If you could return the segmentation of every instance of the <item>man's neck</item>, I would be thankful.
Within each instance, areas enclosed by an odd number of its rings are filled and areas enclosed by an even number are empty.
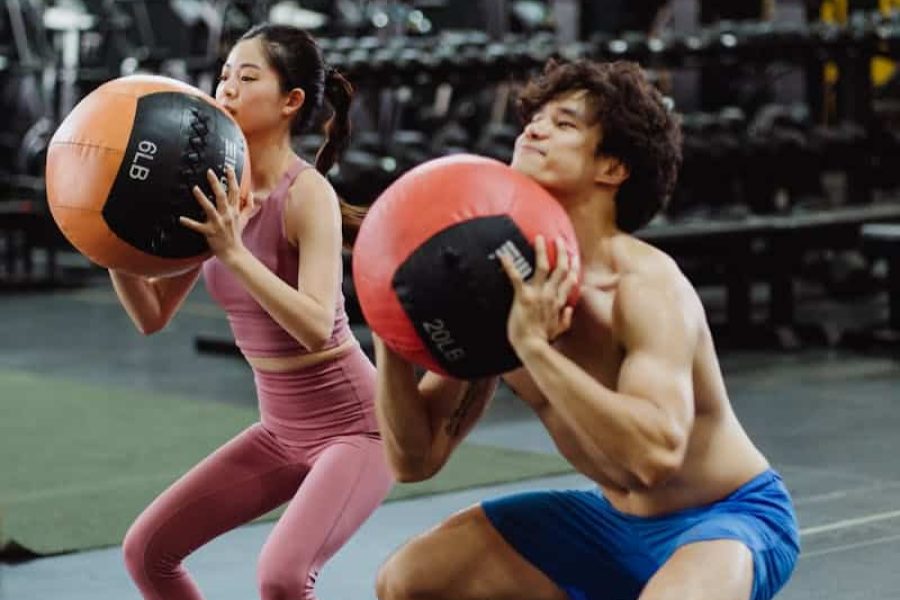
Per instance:
[[[572,222],[578,242],[581,261],[583,266],[587,267],[597,264],[611,264],[611,257],[609,253],[609,240],[621,233],[616,225],[615,192],[604,188],[596,188],[583,197],[566,198],[561,201]]]

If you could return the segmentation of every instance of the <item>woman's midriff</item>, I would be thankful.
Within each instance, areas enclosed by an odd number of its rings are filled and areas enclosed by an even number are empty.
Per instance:
[[[272,372],[287,372],[307,367],[338,358],[357,347],[358,343],[355,338],[351,337],[337,345],[320,351],[292,356],[266,357],[244,356],[248,363],[255,369]]]

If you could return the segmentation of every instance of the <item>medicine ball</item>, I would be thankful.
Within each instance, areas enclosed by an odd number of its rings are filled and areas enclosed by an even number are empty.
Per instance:
[[[240,182],[242,198],[245,202],[250,190],[250,171],[246,142],[238,125],[209,95],[181,81],[159,76],[138,75],[115,79],[103,84],[80,101],[57,129],[49,144],[46,169],[47,193],[51,214],[66,238],[83,254],[100,266],[146,276],[173,275],[187,270],[210,256],[205,237],[184,227],[177,220],[181,215],[202,221],[206,217],[190,189],[196,184],[211,195],[205,171],[211,167],[225,183],[224,166],[232,165]]]
[[[555,261],[554,238],[561,237],[570,256],[575,258],[578,247],[571,222],[561,205],[534,180],[498,161],[475,155],[459,154],[427,161],[402,175],[379,196],[364,219],[353,250],[352,269],[354,284],[365,321],[386,345],[415,364],[446,375],[464,379],[500,374],[521,365],[508,341],[506,327],[513,296],[513,288],[497,257],[506,252],[526,279],[533,273],[535,261],[534,240],[540,234],[546,238],[551,266]],[[577,299],[577,285],[568,302],[573,305]]]

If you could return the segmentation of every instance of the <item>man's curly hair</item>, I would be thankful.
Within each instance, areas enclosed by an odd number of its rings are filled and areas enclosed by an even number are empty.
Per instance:
[[[588,118],[591,123],[600,123],[601,139],[596,152],[616,157],[628,167],[630,174],[616,195],[616,217],[618,228],[630,233],[648,223],[667,203],[673,191],[682,158],[680,121],[667,107],[661,94],[648,80],[638,64],[626,61],[598,62],[584,60],[565,62],[551,60],[546,64],[542,73],[527,84],[518,97],[518,112],[525,123],[546,103],[568,92],[586,91],[588,100]]]

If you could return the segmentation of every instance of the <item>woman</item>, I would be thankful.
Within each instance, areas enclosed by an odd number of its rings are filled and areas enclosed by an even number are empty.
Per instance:
[[[180,223],[206,236],[214,256],[201,266],[208,290],[226,312],[236,341],[253,370],[262,419],[202,461],[157,498],[133,523],[123,543],[126,566],[146,600],[196,600],[202,596],[182,565],[183,559],[202,544],[283,504],[289,503],[263,548],[257,569],[262,600],[312,598],[317,572],[382,502],[392,485],[373,411],[375,371],[348,327],[341,290],[341,230],[359,225],[361,212],[341,202],[324,176],[348,141],[352,87],[339,73],[325,66],[313,37],[296,28],[264,24],[249,30],[230,51],[216,90],[216,101],[236,119],[246,136],[252,169],[253,202],[240,208],[235,173],[226,170],[227,187],[208,172],[212,199],[196,187],[193,192],[206,213],[205,223],[182,217]],[[111,271],[113,286],[136,326],[146,335],[165,327],[198,278],[201,267],[186,274],[151,280]],[[325,99],[335,112],[326,125],[326,138],[313,168],[291,151],[291,132],[305,129]]]

